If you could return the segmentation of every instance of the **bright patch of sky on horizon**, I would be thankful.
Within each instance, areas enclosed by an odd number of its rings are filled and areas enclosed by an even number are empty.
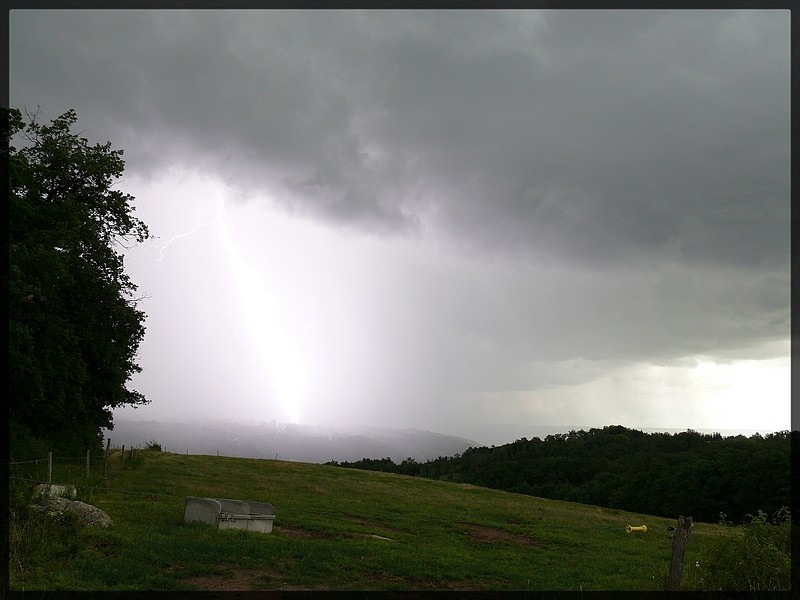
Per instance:
[[[467,437],[485,444],[508,442],[541,425],[567,425],[772,432],[792,428],[790,370],[790,12],[778,10],[648,11],[130,11],[13,10],[10,14],[10,105],[35,110],[46,120],[75,107],[84,137],[124,149],[128,168],[119,186],[135,197],[136,212],[156,237],[126,253],[126,266],[141,295],[147,330],[138,358],[143,371],[130,383],[152,403],[116,412],[117,418],[273,421],[340,427],[358,424],[423,429]]]

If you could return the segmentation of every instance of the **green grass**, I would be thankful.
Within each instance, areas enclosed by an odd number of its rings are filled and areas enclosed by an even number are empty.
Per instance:
[[[672,543],[667,528],[676,520],[545,499],[448,482],[302,463],[142,451],[135,465],[109,461],[109,477],[79,487],[79,498],[105,510],[115,522],[108,530],[81,529],[71,523],[15,516],[11,526],[9,574],[11,590],[444,590],[665,590]],[[233,530],[219,531],[201,524],[182,522],[186,495],[259,500],[274,504],[276,513],[273,534]],[[705,541],[730,534],[724,526],[695,523],[684,560],[690,566],[703,555]],[[626,534],[626,524],[648,526],[647,534]]]

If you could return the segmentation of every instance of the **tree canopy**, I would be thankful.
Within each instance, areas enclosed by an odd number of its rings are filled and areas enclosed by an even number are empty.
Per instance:
[[[148,226],[132,215],[132,196],[114,188],[124,169],[123,150],[112,149],[110,142],[90,145],[87,139],[71,131],[78,118],[72,109],[45,125],[14,108],[7,113],[6,147],[8,154],[9,210],[9,423],[16,433],[66,448],[90,447],[102,442],[100,428],[113,426],[111,408],[147,403],[143,395],[126,387],[132,375],[142,370],[135,361],[138,347],[143,338],[145,314],[137,308],[136,286],[124,271],[122,249],[149,238]]]
[[[329,463],[345,467],[391,472],[456,481],[531,495],[669,517],[685,514],[706,522],[713,522],[723,513],[737,523],[760,510],[773,514],[790,504],[791,445],[799,439],[796,433],[785,431],[767,435],[724,437],[718,433],[709,435],[690,430],[675,434],[645,432],[616,425],[604,427],[519,440],[502,446],[469,448],[461,456],[443,457],[423,463],[407,460],[396,466],[389,458],[378,460],[366,458],[355,462]]]

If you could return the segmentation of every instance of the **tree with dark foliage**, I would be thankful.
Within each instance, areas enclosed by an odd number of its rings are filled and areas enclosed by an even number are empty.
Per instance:
[[[110,142],[94,145],[70,131],[78,118],[72,109],[45,126],[36,122],[36,114],[24,120],[19,109],[5,110],[8,126],[4,142],[8,153],[9,215],[9,421],[12,447],[20,455],[35,442],[49,444],[53,450],[75,451],[98,446],[102,441],[100,429],[113,426],[111,408],[147,403],[143,395],[125,387],[133,374],[141,370],[135,361],[138,347],[144,336],[144,313],[136,308],[135,286],[125,273],[121,249],[149,238],[148,227],[132,215],[132,197],[113,187],[123,171],[122,150],[112,150]]]
[[[675,434],[645,432],[617,425],[546,436],[544,440],[522,438],[512,443],[496,447],[469,448],[461,456],[440,458],[422,463],[405,461],[397,466],[389,459],[337,463],[338,466],[392,472],[438,479],[452,480],[520,493],[669,517],[681,514],[692,515],[697,521],[714,522],[722,511],[736,522],[743,522],[760,509],[771,516],[790,504],[791,444],[797,445],[798,432],[783,431],[767,435],[724,437],[719,434],[706,435],[690,430]]]

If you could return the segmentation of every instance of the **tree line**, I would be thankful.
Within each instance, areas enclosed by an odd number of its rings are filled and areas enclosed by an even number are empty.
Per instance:
[[[665,517],[690,514],[696,521],[715,522],[722,518],[740,523],[761,510],[770,515],[790,504],[790,447],[800,433],[785,431],[764,435],[724,437],[720,434],[703,434],[690,430],[678,434],[644,432],[619,426],[608,426],[527,439],[523,437],[512,443],[495,447],[470,447],[463,454],[418,462],[410,457],[396,465],[390,458],[325,463],[336,466],[388,472],[460,482],[552,499],[564,500]]]

